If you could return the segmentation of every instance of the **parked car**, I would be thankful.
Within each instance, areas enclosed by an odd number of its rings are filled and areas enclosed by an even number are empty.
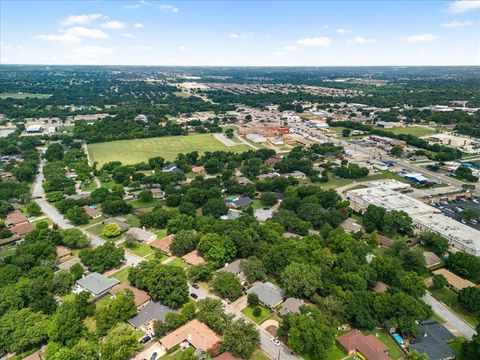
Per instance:
[[[194,299],[197,299],[198,297],[198,295],[194,293],[191,293],[190,296],[191,297]]]
[[[195,284],[192,284],[192,287],[196,289],[199,289],[199,285]]]
[[[143,336],[139,341],[142,344],[144,344],[151,340],[151,337],[148,335]]]
[[[152,353],[152,354],[150,358],[150,360],[156,360],[158,355],[158,354],[159,353],[156,352]]]
[[[274,345],[278,346],[280,345],[280,341],[277,339],[273,337],[272,339],[271,337],[271,341]]]

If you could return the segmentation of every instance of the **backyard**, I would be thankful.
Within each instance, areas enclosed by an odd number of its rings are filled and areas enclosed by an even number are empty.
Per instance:
[[[148,160],[150,157],[160,156],[169,161],[174,160],[179,153],[187,153],[193,151],[197,151],[201,154],[208,151],[227,151],[242,152],[248,150],[247,145],[239,145],[231,147],[226,146],[208,134],[195,134],[197,135],[163,137],[115,141],[111,142],[88,144],[88,150],[92,163],[96,161],[100,166],[110,161],[120,161],[124,164],[133,164]]]

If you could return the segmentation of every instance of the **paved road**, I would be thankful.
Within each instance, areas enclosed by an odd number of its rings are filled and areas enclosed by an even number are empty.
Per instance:
[[[470,340],[475,333],[475,329],[469,324],[462,319],[450,309],[445,305],[436,299],[429,293],[425,294],[422,298],[423,301],[428,304],[432,307],[433,311],[446,321],[446,326],[457,330],[461,335]]]
[[[45,199],[45,195],[42,184],[44,179],[43,168],[46,163],[46,160],[42,159],[40,163],[39,170],[34,185],[32,193],[34,200],[40,207],[43,213],[47,216],[62,229],[67,229],[74,228],[74,226],[60,214],[58,210]],[[99,237],[90,233],[84,229],[79,228],[89,239],[93,248],[103,245],[106,241]],[[144,259],[126,250],[125,253],[125,258],[127,266],[136,266]]]

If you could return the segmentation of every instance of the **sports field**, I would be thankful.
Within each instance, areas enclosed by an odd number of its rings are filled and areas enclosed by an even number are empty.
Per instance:
[[[0,99],[5,99],[9,98],[16,99],[22,99],[31,98],[44,99],[48,98],[52,95],[50,94],[44,94],[26,93],[0,93]]]
[[[187,153],[193,151],[197,151],[201,154],[208,151],[225,151],[242,152],[250,149],[245,145],[239,145],[228,147],[224,145],[209,134],[196,134],[196,135],[164,137],[116,141],[110,142],[92,144],[88,145],[88,151],[92,162],[97,161],[100,166],[111,161],[120,161],[124,164],[133,164],[145,161],[152,157],[159,156],[171,161],[180,153]]]
[[[385,129],[381,128],[380,129],[391,132],[398,135],[399,134],[405,134],[412,135],[417,137],[421,137],[434,134],[437,133],[435,129],[430,127],[416,126],[408,126],[406,127],[389,128]]]

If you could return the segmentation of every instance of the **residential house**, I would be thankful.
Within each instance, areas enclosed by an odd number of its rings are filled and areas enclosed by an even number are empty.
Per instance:
[[[117,285],[110,289],[110,294],[114,295],[120,292],[124,292],[129,291],[133,294],[135,304],[138,308],[142,307],[147,303],[150,301],[150,297],[148,293],[144,291],[125,283],[121,283]]]
[[[279,287],[269,282],[257,282],[250,288],[246,291],[248,295],[249,294],[253,293],[257,295],[261,304],[267,307],[273,308],[282,303],[283,299],[283,290]]]
[[[427,266],[432,266],[437,265],[441,263],[441,259],[434,253],[429,251],[424,251],[423,254]]]
[[[254,215],[257,220],[260,221],[265,221],[273,217],[273,210],[271,209],[265,209],[261,208],[263,209],[258,209],[254,211]]]
[[[376,336],[372,335],[364,336],[360,330],[354,329],[336,338],[337,341],[347,353],[349,356],[353,355],[361,359],[370,360],[391,360],[387,353],[389,348],[379,340]]]
[[[287,177],[289,177],[297,179],[304,179],[306,178],[306,174],[300,171],[296,170],[287,175]]]
[[[175,237],[175,234],[170,234],[161,239],[157,239],[150,243],[149,245],[154,248],[155,248],[168,255],[169,256],[173,255],[172,254],[170,250],[170,246],[172,242]]]
[[[240,185],[247,185],[252,183],[252,181],[245,177],[241,176],[242,177],[238,177],[237,180]]]
[[[11,232],[15,235],[22,237],[31,231],[35,229],[35,225],[27,222],[28,223],[25,223],[13,226],[10,229]]]
[[[276,164],[282,160],[280,157],[272,157],[265,160],[264,161],[264,165],[268,166],[272,166]]]
[[[362,225],[357,223],[353,218],[348,218],[340,224],[340,227],[344,229],[346,231],[351,233],[355,233],[359,231],[364,231],[364,229]]]
[[[56,252],[57,256],[60,260],[64,260],[69,257],[70,257],[72,253],[71,250],[63,246],[57,246],[56,248]]]
[[[113,278],[109,278],[99,273],[94,272],[76,281],[76,288],[75,292],[88,291],[97,299],[101,298],[107,294],[111,288],[120,283],[118,279]]]
[[[242,284],[243,283],[245,282],[246,278],[242,271],[242,263],[243,259],[237,259],[221,268],[215,271],[220,272],[228,272],[233,274],[238,277]]]
[[[272,179],[280,176],[280,174],[276,172],[271,172],[269,173],[261,174],[257,176],[257,179],[260,180]]]
[[[188,265],[197,265],[204,264],[205,262],[204,258],[199,254],[197,250],[194,250],[190,252],[181,257]]]
[[[128,230],[131,227],[129,223],[125,219],[116,217],[111,217],[104,220],[103,219],[103,224],[105,224],[114,223],[118,225],[122,232],[124,232]]]
[[[98,218],[102,216],[102,213],[96,209],[90,206],[86,205],[82,207],[83,208],[88,216],[94,219]]]
[[[243,212],[238,210],[230,209],[229,209],[227,213],[227,214],[221,216],[220,219],[223,220],[234,220],[240,218],[243,214]]]
[[[28,356],[23,359],[24,360],[42,360],[41,356],[40,355],[40,351],[37,351]]]
[[[281,308],[279,312],[279,315],[284,316],[288,314],[295,314],[300,313],[300,307],[306,304],[303,300],[302,300],[294,298],[287,298],[283,303]]]
[[[229,352],[225,352],[215,357],[214,360],[240,360],[242,359],[234,356]]]
[[[159,340],[160,344],[164,346],[167,351],[171,350],[178,345],[183,346],[181,344],[190,345],[196,349],[200,349],[209,352],[213,352],[218,349],[221,342],[221,339],[206,325],[195,319],[194,319]]]
[[[412,351],[416,351],[422,354],[426,354],[429,360],[438,360],[455,359],[455,354],[454,352],[446,343],[456,337],[453,334],[441,324],[434,320],[429,320],[420,324],[420,334],[418,338],[411,341],[409,348]]]
[[[17,210],[8,214],[5,221],[6,226],[13,226],[20,225],[28,223],[28,219],[27,218],[23,213],[18,210]]]
[[[205,172],[205,168],[202,166],[193,166],[191,170],[193,172],[191,173],[198,174],[203,174]]]
[[[135,227],[131,227],[126,233],[129,237],[130,236],[138,242],[148,242],[153,241],[158,238],[157,237],[154,233],[149,232],[140,228]]]
[[[472,282],[466,279],[464,279],[460,277],[446,269],[442,268],[434,271],[433,270],[433,274],[438,275],[443,275],[446,279],[449,287],[456,291],[459,291],[465,288],[470,287],[475,287],[476,285]]]
[[[144,329],[154,321],[160,321],[165,322],[168,313],[174,313],[175,311],[164,305],[158,302],[151,301],[142,309],[141,309],[137,315],[127,322],[137,329]]]
[[[252,201],[253,200],[249,197],[242,197],[238,198],[230,200],[230,199],[226,201],[226,205],[231,208],[241,208],[249,205]]]
[[[388,289],[388,285],[382,282],[376,282],[375,285],[372,290],[375,292],[380,292],[382,293],[387,291]]]
[[[381,235],[378,235],[377,239],[378,239],[380,245],[384,247],[389,248],[393,246],[394,242],[395,241],[391,239]]]

